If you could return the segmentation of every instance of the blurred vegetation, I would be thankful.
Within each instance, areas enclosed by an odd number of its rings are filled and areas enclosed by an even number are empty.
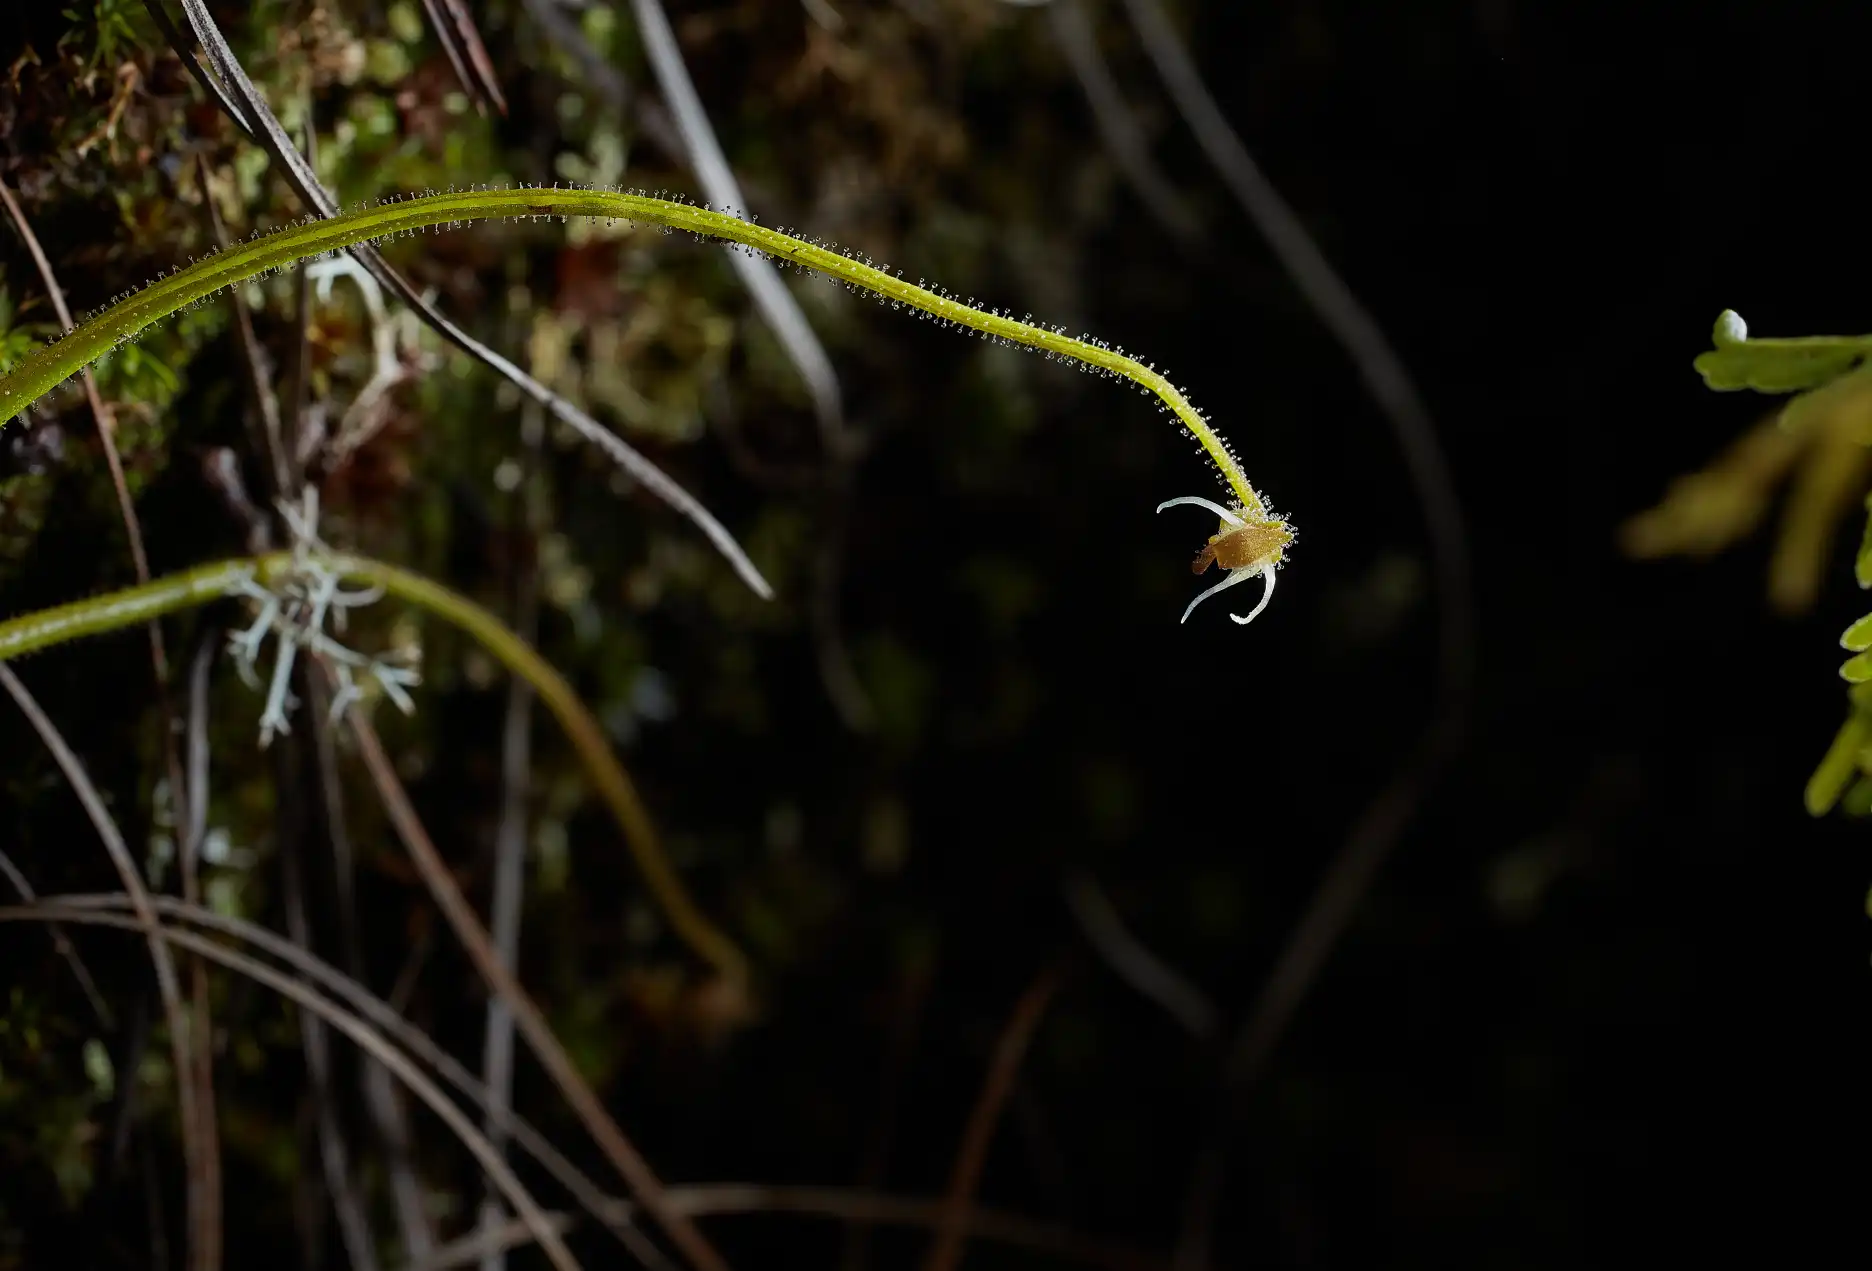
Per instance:
[[[1677,554],[1708,557],[1734,545],[1756,529],[1781,484],[1789,486],[1769,568],[1768,593],[1771,604],[1783,614],[1806,614],[1818,599],[1840,525],[1863,499],[1868,515],[1854,570],[1860,588],[1872,587],[1872,500],[1864,494],[1872,468],[1872,375],[1862,366],[1872,346],[1868,337],[1752,338],[1735,312],[1726,310],[1715,325],[1713,349],[1697,357],[1696,367],[1711,388],[1728,391],[1745,389],[1792,396],[1705,468],[1676,481],[1658,506],[1632,519],[1623,529],[1626,549],[1642,559]],[[1872,679],[1872,618],[1849,627],[1840,644],[1857,655],[1841,666],[1840,675],[1852,684],[1849,715],[1806,786],[1806,805],[1817,816],[1841,806],[1854,817],[1872,816],[1872,690],[1865,687]]]

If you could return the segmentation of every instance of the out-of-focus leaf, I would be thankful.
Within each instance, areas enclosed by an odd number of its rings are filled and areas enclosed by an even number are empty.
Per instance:
[[[1740,541],[1758,525],[1778,487],[1791,476],[1769,569],[1769,599],[1776,610],[1787,615],[1808,612],[1816,602],[1831,556],[1835,536],[1848,508],[1861,496],[1872,457],[1872,368],[1859,366],[1793,398],[1775,416],[1756,426],[1703,469],[1672,482],[1660,504],[1628,520],[1620,534],[1625,551],[1638,558],[1711,555]],[[1867,559],[1865,576],[1872,579],[1872,559]]]
[[[1841,647],[1854,652],[1861,652],[1872,648],[1872,614],[1868,614],[1850,626],[1841,637]]]
[[[1836,806],[1848,787],[1859,775],[1858,754],[1867,739],[1869,731],[1866,718],[1855,710],[1842,725],[1833,742],[1808,782],[1805,792],[1805,802],[1808,812],[1815,817],[1824,815]]]
[[[1674,480],[1658,505],[1633,517],[1621,528],[1621,542],[1627,553],[1642,560],[1675,555],[1710,556],[1747,536],[1761,522],[1772,494],[1802,452],[1802,440],[1781,429],[1772,417],[1753,428],[1702,470]]]
[[[1849,817],[1864,818],[1872,815],[1872,780],[1861,774],[1852,784],[1840,802],[1840,810]]]

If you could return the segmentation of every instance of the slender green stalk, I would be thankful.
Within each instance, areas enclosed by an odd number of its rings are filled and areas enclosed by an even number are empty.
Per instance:
[[[306,259],[368,241],[483,219],[582,216],[653,224],[739,245],[828,276],[875,295],[895,308],[908,307],[947,327],[962,328],[1134,382],[1155,395],[1206,452],[1233,496],[1253,520],[1268,514],[1227,443],[1169,380],[1153,367],[1104,344],[963,303],[945,293],[795,235],[755,224],[731,214],[650,195],[609,190],[521,188],[440,193],[368,206],[331,218],[301,223],[237,244],[196,262],[104,308],[63,337],[29,351],[0,382],[0,422],[14,417],[57,385],[158,322],[227,288]]]
[[[534,650],[490,612],[457,593],[412,572],[367,558],[339,555],[324,561],[333,571],[352,580],[374,585],[455,625],[478,642],[513,673],[525,679],[561,725],[629,845],[637,865],[679,937],[720,973],[737,981],[745,979],[746,961],[740,950],[695,905],[664,853],[654,826],[630,778],[613,755],[601,727],[564,678]]]
[[[0,621],[0,661],[10,660],[70,641],[117,630],[222,598],[247,577],[266,583],[269,577],[283,576],[284,568],[276,569],[271,575],[263,574],[261,561],[221,561],[156,579],[149,583]],[[290,565],[290,556],[282,553],[277,558],[283,565]]]
[[[313,557],[319,565],[347,581],[373,586],[432,613],[469,634],[512,673],[527,680],[564,729],[596,789],[623,834],[636,863],[678,937],[723,976],[744,982],[748,963],[739,948],[698,909],[664,853],[657,832],[629,776],[612,753],[601,727],[564,678],[495,616],[463,596],[410,571],[365,557],[334,553]],[[249,582],[270,588],[290,578],[305,562],[287,550],[253,558],[214,562],[127,589],[0,621],[0,662],[70,641],[126,628],[240,592]]]

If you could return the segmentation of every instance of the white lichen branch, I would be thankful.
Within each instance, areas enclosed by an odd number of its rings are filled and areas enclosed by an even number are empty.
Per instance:
[[[376,279],[350,254],[320,258],[306,267],[307,276],[314,284],[318,301],[329,304],[335,280],[348,279],[355,285],[363,302],[372,346],[373,370],[345,411],[334,437],[327,446],[333,464],[369,440],[389,418],[387,403],[389,392],[411,377],[413,365],[423,360],[412,329],[401,343],[395,316],[390,313]]]
[[[318,534],[318,500],[315,487],[306,486],[299,506],[282,501],[278,509],[292,537],[293,567],[272,587],[264,587],[249,573],[229,586],[228,594],[252,600],[256,614],[248,627],[230,636],[229,647],[242,680],[257,690],[260,684],[258,665],[267,635],[274,636],[275,652],[259,726],[261,748],[266,748],[276,736],[290,732],[290,712],[300,704],[290,689],[292,668],[302,650],[323,660],[337,686],[331,709],[334,718],[364,696],[360,675],[406,714],[414,712],[414,701],[406,690],[421,682],[416,667],[351,650],[327,633],[327,624],[342,634],[349,611],[376,602],[383,594],[381,587],[345,588],[341,576],[326,563],[330,552]]]

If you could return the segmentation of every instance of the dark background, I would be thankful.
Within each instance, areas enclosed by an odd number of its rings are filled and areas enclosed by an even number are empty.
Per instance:
[[[1408,754],[1434,706],[1435,620],[1421,514],[1388,426],[1168,108],[1115,3],[1094,5],[1104,47],[1175,183],[1203,212],[1207,241],[1180,250],[1106,172],[1083,101],[1033,12],[853,0],[838,7],[918,72],[877,118],[854,88],[788,96],[808,19],[774,3],[672,3],[694,76],[766,221],[801,225],[997,304],[1059,317],[1168,367],[1301,532],[1271,609],[1245,631],[1208,606],[1178,627],[1205,519],[1155,502],[1212,490],[1198,460],[1136,395],[858,305],[828,325],[850,412],[875,440],[853,480],[841,586],[844,631],[882,724],[867,738],[841,727],[815,665],[806,546],[831,532],[821,496],[752,483],[712,434],[655,452],[736,528],[769,527],[783,599],[757,612],[711,558],[646,605],[624,600],[633,563],[696,536],[649,502],[613,500],[582,451],[554,452],[554,519],[590,566],[605,633],[594,645],[549,607],[541,642],[600,711],[630,698],[625,665],[655,665],[677,708],[624,736],[624,754],[704,902],[749,944],[761,969],[762,1019],[708,1040],[629,990],[631,966],[682,967],[677,946],[622,935],[636,881],[594,809],[561,810],[575,885],[530,901],[522,969],[654,1163],[671,1179],[838,1183],[938,1194],[996,1036],[1019,994],[1049,965],[1065,971],[990,1159],[981,1199],[1155,1250],[1172,1245],[1203,1137],[1221,1114],[1216,1046],[1194,1041],[1093,957],[1061,898],[1067,877],[1094,876],[1136,934],[1239,1020],[1351,824]],[[1759,417],[1766,402],[1709,394],[1689,366],[1725,306],[1765,334],[1861,330],[1858,141],[1868,14],[1843,4],[1270,3],[1181,5],[1193,48],[1234,125],[1408,360],[1435,415],[1466,511],[1482,630],[1475,706],[1463,755],[1432,787],[1235,1125],[1216,1254],[1224,1265],[1573,1267],[1744,1256],[1791,1264],[1860,1237],[1869,1135],[1865,830],[1803,814],[1800,789],[1844,712],[1835,638],[1867,606],[1851,585],[1850,524],[1814,614],[1768,614],[1766,533],[1709,562],[1627,562],[1616,528]],[[65,1047],[65,1065],[9,1065],[0,1222],[28,1266],[54,1265],[85,1222],[141,1224],[139,1185],[101,1178],[72,1209],[45,1177],[33,1081],[73,1084],[80,1004],[36,932],[3,931],[0,971]],[[399,432],[414,531],[351,486],[359,542],[499,600],[503,511],[485,478],[496,440],[454,444]],[[445,675],[397,737],[432,829],[484,899],[502,692]],[[232,986],[221,1014],[269,1048],[265,1064],[229,1077],[232,1266],[294,1238],[272,1175],[237,1166],[290,1150],[304,1079],[273,1006]],[[132,635],[35,659],[21,672],[135,818],[148,670]],[[20,863],[46,892],[113,885],[28,732],[1,722]],[[105,502],[92,497],[10,564],[0,601],[15,612],[125,580]],[[552,126],[546,57],[517,4],[474,7],[516,108],[485,142],[518,180]],[[756,331],[721,376],[750,450],[810,459],[810,415]],[[153,459],[145,515],[158,561],[177,565],[238,549],[180,465]],[[424,909],[387,835],[362,833],[374,982],[388,986]],[[542,296],[569,268],[550,232],[474,231],[399,247],[487,279],[517,252]],[[839,1256],[837,1228],[800,1219],[728,1218],[712,1226],[740,1265],[822,1265]],[[143,279],[160,246],[90,256],[77,217],[40,231],[81,308]],[[479,989],[442,936],[412,1012],[464,1057],[479,1047]],[[235,432],[232,347],[223,335],[197,349],[172,445]],[[8,178],[51,217],[99,187],[33,150],[56,130],[20,127],[4,141]],[[267,766],[243,748],[254,704],[228,686],[229,782],[260,793],[226,814],[267,861]],[[408,397],[435,437],[512,435],[516,411],[478,422],[449,415],[486,377]],[[679,284],[756,326],[720,261],[680,244],[659,250]],[[914,107],[943,119],[962,149],[892,163]],[[525,1062],[518,1101],[564,1145],[577,1133]],[[122,993],[137,993],[140,950],[103,934],[85,937]],[[428,1180],[472,1198],[462,1157],[426,1122]],[[855,213],[829,197],[843,161],[874,173]],[[920,1257],[922,1235],[879,1237],[878,1265]],[[227,26],[255,49],[290,5]],[[653,187],[682,179],[650,153],[623,178]],[[95,490],[96,466],[74,442],[65,488]],[[11,238],[5,277],[16,298],[37,284]],[[184,143],[232,155],[232,138],[183,121]],[[542,772],[574,771],[542,722]],[[977,1244],[970,1265],[1042,1265]],[[247,903],[277,925],[270,890],[256,882]],[[174,1167],[167,1120],[141,1122]],[[335,6],[369,29],[376,5]]]

